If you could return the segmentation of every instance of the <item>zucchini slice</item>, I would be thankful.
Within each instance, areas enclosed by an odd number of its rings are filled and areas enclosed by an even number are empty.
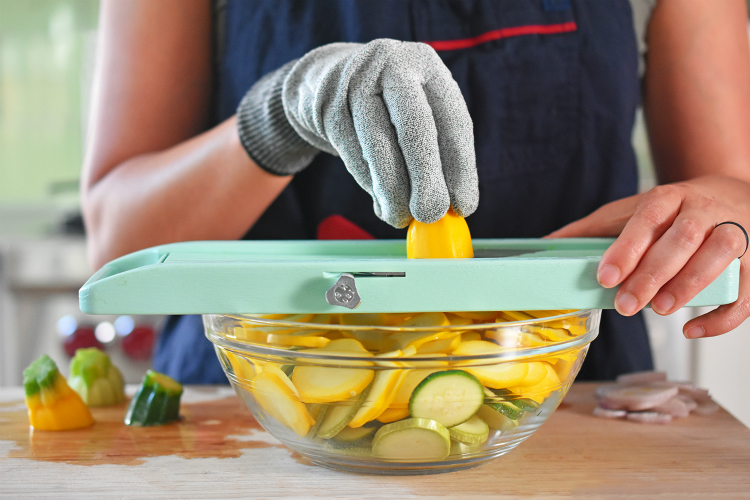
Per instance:
[[[449,431],[441,424],[434,420],[419,418],[410,418],[385,425],[378,430],[373,439],[372,454],[377,457],[393,460],[416,461],[427,461],[442,460],[449,455],[451,446]]]
[[[474,414],[468,421],[448,429],[451,439],[463,443],[472,445],[484,443],[489,438],[489,427],[487,423],[479,417]]]
[[[446,427],[453,427],[470,419],[483,404],[485,395],[483,386],[475,376],[462,370],[449,370],[434,373],[428,376],[414,389],[409,402],[409,412],[412,417],[435,420]]]
[[[517,428],[519,424],[518,420],[514,420],[509,418],[502,413],[485,404],[478,410],[477,415],[479,417],[488,424],[489,428],[494,430],[498,430],[502,432],[508,432]]]
[[[316,432],[319,437],[326,439],[334,437],[348,425],[357,413],[366,399],[370,391],[371,386],[367,386],[360,394],[347,401],[332,405],[327,406],[324,413],[321,421]]]

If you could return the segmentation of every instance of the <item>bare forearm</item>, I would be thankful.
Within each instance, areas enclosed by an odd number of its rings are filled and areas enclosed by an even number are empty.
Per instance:
[[[743,0],[702,1],[690,0],[659,0],[648,31],[648,66],[644,83],[644,104],[655,165],[662,183],[680,181],[708,174],[728,176],[750,181],[750,99],[750,47],[748,43],[746,6]]]
[[[191,240],[236,239],[242,236],[254,223],[288,183],[291,177],[276,177],[258,168],[242,149],[237,136],[235,122],[233,117],[211,130],[161,152],[144,154],[128,159],[97,181],[83,190],[83,205],[88,234],[90,260],[96,268],[116,257],[135,250],[162,243]]]

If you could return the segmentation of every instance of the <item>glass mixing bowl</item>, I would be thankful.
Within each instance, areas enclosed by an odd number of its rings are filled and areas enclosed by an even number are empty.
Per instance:
[[[204,326],[231,384],[261,425],[284,444],[319,465],[338,470],[382,474],[420,474],[454,471],[476,466],[510,451],[534,433],[559,405],[578,372],[591,342],[598,334],[600,310],[573,311],[501,311],[495,312],[271,315],[203,315]]]

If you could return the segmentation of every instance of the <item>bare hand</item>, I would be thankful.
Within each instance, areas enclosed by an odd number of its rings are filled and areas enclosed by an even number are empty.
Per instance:
[[[747,246],[745,234],[733,224],[716,225],[726,221],[736,222],[750,230],[750,184],[730,177],[710,176],[656,187],[645,193],[609,203],[589,215],[550,234],[549,238],[618,236],[616,240],[603,255],[597,273],[598,282],[607,289],[620,285],[615,298],[615,307],[620,314],[631,317],[650,302],[653,310],[661,315],[668,315],[682,307],[723,272],[733,260],[743,254]],[[741,257],[739,295],[737,300],[691,320],[682,329],[687,338],[709,337],[723,334],[739,326],[750,314],[750,252]]]

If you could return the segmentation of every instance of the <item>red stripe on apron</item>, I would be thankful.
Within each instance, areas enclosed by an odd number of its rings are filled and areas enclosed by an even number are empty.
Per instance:
[[[558,24],[544,25],[532,25],[504,28],[487,32],[472,38],[442,41],[431,41],[423,42],[432,47],[437,51],[442,51],[462,49],[476,46],[486,42],[517,36],[536,34],[554,34],[572,32],[577,30],[577,24],[573,21]]]

